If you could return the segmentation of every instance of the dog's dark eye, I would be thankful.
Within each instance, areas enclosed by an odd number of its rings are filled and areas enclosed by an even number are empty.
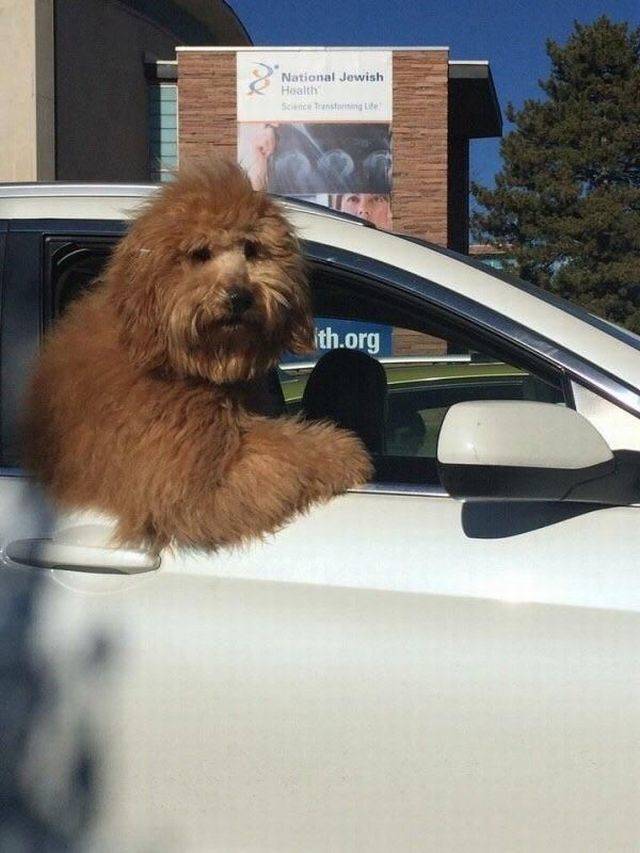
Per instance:
[[[200,247],[189,252],[189,258],[192,262],[197,263],[204,263],[210,260],[212,256],[210,249],[207,247]]]
[[[244,243],[244,255],[247,260],[252,260],[258,257],[259,251],[259,245],[253,240],[247,239]]]

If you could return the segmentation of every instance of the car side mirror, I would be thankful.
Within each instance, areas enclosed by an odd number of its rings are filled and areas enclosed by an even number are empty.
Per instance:
[[[523,401],[472,401],[455,404],[448,411],[441,426],[437,449],[438,470],[442,484],[452,497],[485,499],[560,500],[567,498],[573,490],[585,483],[615,474],[615,458],[605,440],[588,420],[573,410],[557,404]],[[597,499],[580,495],[580,499]]]

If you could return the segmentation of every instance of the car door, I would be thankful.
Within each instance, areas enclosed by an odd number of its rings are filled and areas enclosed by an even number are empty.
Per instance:
[[[636,784],[640,769],[638,667],[640,593],[633,558],[638,534],[637,507],[522,502],[464,503],[452,500],[435,478],[433,431],[452,391],[436,387],[426,408],[423,390],[438,370],[464,364],[464,395],[486,394],[501,371],[563,396],[555,404],[576,405],[566,375],[544,366],[509,345],[500,362],[500,343],[465,319],[464,335],[487,340],[494,369],[453,358],[460,316],[447,316],[440,305],[436,312],[442,361],[422,362],[418,410],[425,430],[420,456],[411,442],[378,459],[378,482],[317,507],[272,537],[244,549],[204,554],[164,553],[159,568],[124,562],[125,574],[26,567],[7,556],[14,541],[53,535],[71,548],[102,546],[109,521],[87,513],[59,518],[14,467],[3,471],[0,533],[5,554],[3,581],[30,589],[21,652],[38,684],[14,761],[20,799],[13,825],[81,843],[85,849],[168,850],[631,850],[637,841]],[[433,325],[434,305],[367,271],[337,267],[316,248],[309,252],[318,269],[314,284],[321,317],[363,324],[374,322],[425,336]],[[26,368],[25,341],[38,342],[41,314],[4,289],[3,361]],[[12,414],[23,373],[3,373],[3,424]]]

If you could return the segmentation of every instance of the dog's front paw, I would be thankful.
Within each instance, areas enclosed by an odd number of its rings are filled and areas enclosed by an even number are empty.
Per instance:
[[[374,472],[372,460],[363,443],[355,434],[343,429],[336,429],[334,442],[331,457],[331,467],[334,473],[334,485],[338,493],[345,490],[365,483],[372,479]]]
[[[371,459],[361,440],[351,432],[327,423],[317,423],[307,428],[307,435],[311,440],[305,457],[304,488],[308,500],[327,499],[366,482],[372,478],[374,471]]]

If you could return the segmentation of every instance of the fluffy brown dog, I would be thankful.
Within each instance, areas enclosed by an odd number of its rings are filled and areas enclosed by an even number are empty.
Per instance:
[[[371,464],[359,438],[328,423],[306,423],[290,418],[267,418],[252,411],[252,390],[285,349],[304,353],[314,346],[308,289],[297,241],[277,204],[253,190],[241,169],[223,160],[204,169],[182,173],[151,201],[116,248],[100,282],[71,306],[44,344],[32,384],[26,424],[27,464],[62,508],[100,510],[118,519],[117,541],[159,549],[167,545],[209,548],[238,542],[276,530],[293,514],[367,480]]]

